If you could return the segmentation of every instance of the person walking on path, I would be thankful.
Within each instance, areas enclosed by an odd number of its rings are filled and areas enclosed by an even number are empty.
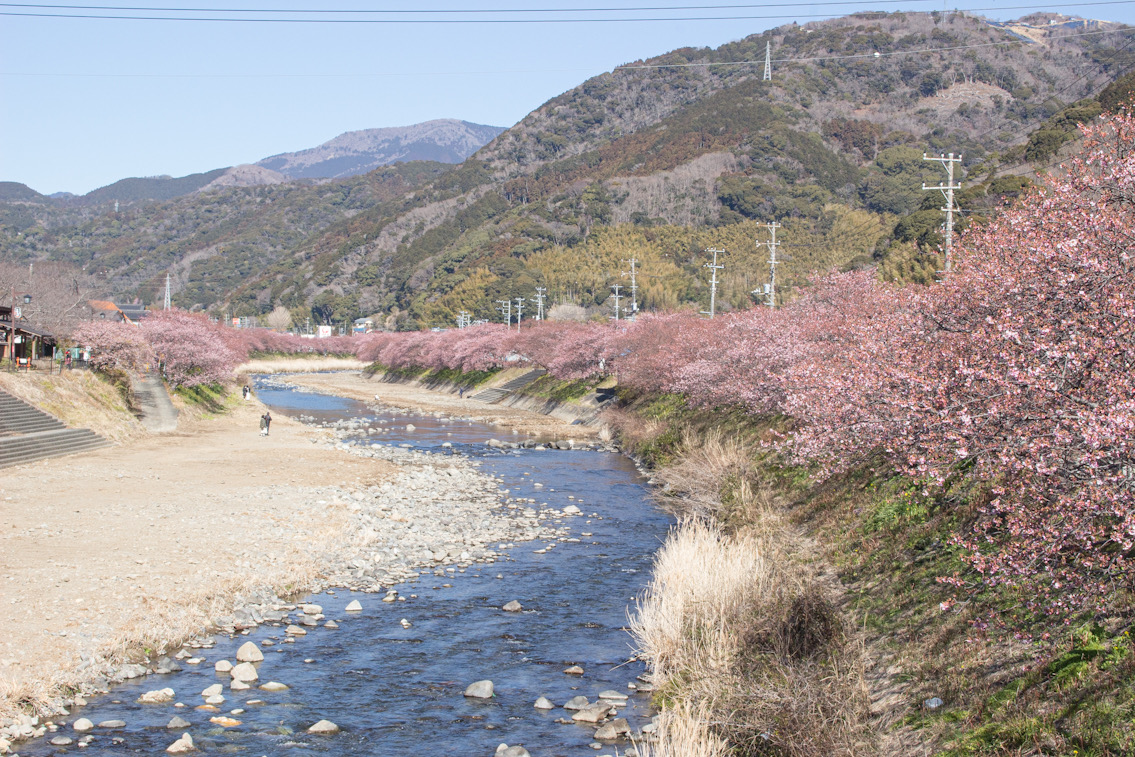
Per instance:
[[[260,421],[260,425],[261,435],[265,436],[269,435],[271,419],[270,412],[266,411],[264,415],[261,416]]]

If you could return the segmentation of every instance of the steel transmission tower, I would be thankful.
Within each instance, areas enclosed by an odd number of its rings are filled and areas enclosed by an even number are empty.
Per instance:
[[[956,158],[952,152],[946,156],[930,157],[924,153],[923,160],[941,163],[947,174],[947,183],[934,186],[927,186],[924,182],[922,189],[926,191],[939,190],[943,193],[946,203],[942,209],[946,214],[944,254],[944,273],[949,273],[952,269],[953,223],[953,214],[955,209],[954,198],[954,191],[961,189],[960,183],[954,184],[954,163],[961,163],[963,157],[959,154]]]
[[[171,291],[170,274],[167,272],[165,284],[163,309],[167,311],[171,309]]]
[[[766,56],[764,65],[763,80],[766,81],[771,81],[772,77],[771,56],[771,40],[766,43]]]

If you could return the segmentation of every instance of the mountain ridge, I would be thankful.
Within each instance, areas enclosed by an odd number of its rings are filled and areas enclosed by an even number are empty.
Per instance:
[[[359,315],[393,315],[401,328],[447,325],[459,309],[492,319],[495,300],[532,296],[539,285],[551,300],[611,309],[611,289],[632,256],[641,261],[640,308],[706,307],[709,295],[699,255],[708,246],[728,248],[717,301],[724,309],[751,306],[750,291],[765,280],[767,267],[754,245],[768,220],[781,223],[784,244],[800,248],[777,273],[784,286],[806,283],[810,270],[878,264],[887,275],[914,281],[933,280],[939,214],[921,186],[942,181],[941,169],[922,160],[923,152],[965,154],[967,211],[980,215],[1021,190],[1027,180],[992,181],[1014,167],[1043,165],[1080,122],[1100,112],[1094,96],[1135,64],[1127,31],[1069,37],[1062,24],[1032,23],[1032,39],[964,14],[873,13],[769,30],[716,48],[684,48],[592,78],[542,105],[460,165],[401,163],[400,174],[303,184],[221,188],[111,216],[102,209],[49,212],[32,203],[0,205],[0,254],[7,258],[54,257],[107,273],[111,285],[143,294],[174,267],[175,303],[255,316],[280,304],[321,322],[340,322]],[[771,83],[761,79],[766,42],[777,52]]]
[[[424,160],[446,163],[460,163],[504,131],[503,127],[487,126],[454,119],[435,119],[410,126],[377,128],[346,132],[316,147],[289,153],[283,153],[258,161],[256,165],[276,171],[292,178],[341,178],[366,172],[390,163]]]
[[[19,182],[0,182],[0,201],[15,199],[28,202],[63,203],[78,205],[164,201],[191,194],[226,187],[274,184],[297,180],[315,181],[359,175],[393,163],[423,161],[458,164],[506,129],[499,127],[482,125],[455,119],[436,119],[416,124],[398,127],[384,127],[346,132],[316,147],[289,153],[281,153],[255,162],[174,177],[170,176],[127,177],[81,195],[65,192],[44,195]]]

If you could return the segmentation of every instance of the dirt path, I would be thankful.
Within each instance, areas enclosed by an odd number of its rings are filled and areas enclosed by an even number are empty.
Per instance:
[[[466,417],[526,433],[557,435],[561,438],[585,438],[596,435],[596,429],[580,425],[574,425],[557,418],[526,410],[476,401],[467,395],[463,398],[453,393],[434,391],[410,384],[387,383],[376,379],[368,379],[358,372],[337,372],[333,373],[290,375],[288,381],[323,393],[340,395],[367,402],[377,401],[392,407],[417,410],[427,413],[439,412],[449,416]]]
[[[182,417],[178,432],[133,439],[122,446],[0,470],[0,696],[0,721],[18,699],[45,702],[61,685],[82,679],[83,658],[119,648],[127,641],[170,642],[196,632],[238,592],[261,584],[280,590],[310,580],[320,554],[346,524],[346,508],[338,503],[340,491],[385,480],[395,472],[391,464],[354,457],[310,442],[318,432],[284,418],[276,418],[266,439],[258,434],[259,403],[243,403],[229,415],[203,420]]]

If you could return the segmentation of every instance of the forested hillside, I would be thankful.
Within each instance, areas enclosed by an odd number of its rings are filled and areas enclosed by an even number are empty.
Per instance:
[[[778,221],[786,260],[777,273],[781,285],[801,284],[813,271],[878,264],[885,278],[929,282],[937,270],[941,195],[920,188],[946,179],[939,165],[922,160],[924,152],[964,155],[963,227],[1021,193],[1033,169],[1046,167],[1081,123],[1100,113],[1099,93],[1135,64],[1128,31],[1100,22],[1049,25],[1047,16],[1030,17],[1010,28],[960,14],[869,13],[801,26],[786,26],[713,49],[684,49],[600,75],[548,102],[457,168],[414,163],[316,187],[281,186],[226,189],[115,213],[105,210],[61,210],[22,196],[0,201],[0,255],[8,259],[66,259],[104,277],[110,291],[150,299],[168,270],[175,274],[175,303],[256,316],[281,305],[325,323],[376,313],[393,314],[400,328],[450,325],[459,310],[492,318],[496,300],[532,296],[544,286],[550,303],[568,302],[611,313],[611,284],[629,285],[627,260],[636,258],[641,309],[708,306],[705,247],[724,248],[720,308],[743,308],[767,278],[764,222]],[[1105,103],[1122,102],[1130,86],[1119,83],[1104,92]],[[762,80],[766,43],[773,49],[772,81]]]

